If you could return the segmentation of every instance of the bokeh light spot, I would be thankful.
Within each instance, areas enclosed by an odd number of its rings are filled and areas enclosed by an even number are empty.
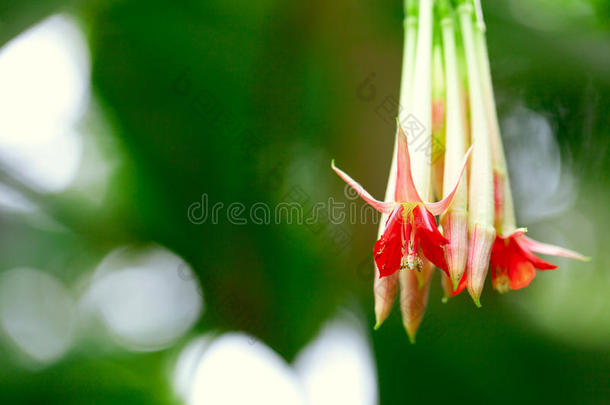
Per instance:
[[[36,270],[23,268],[6,271],[0,278],[0,324],[7,337],[31,361],[29,365],[36,367],[52,363],[61,357],[70,347],[72,340],[75,315],[73,298],[61,282],[49,274]]]
[[[151,247],[146,249],[120,248],[110,253],[97,269],[88,292],[85,297],[87,308],[93,308],[118,344],[130,350],[143,351],[162,349],[184,334],[197,320],[203,309],[203,299],[200,288],[191,268],[178,256],[161,247]]]

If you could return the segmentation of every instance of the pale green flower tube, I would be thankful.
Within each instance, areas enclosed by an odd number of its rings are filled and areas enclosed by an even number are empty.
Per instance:
[[[509,235],[517,229],[508,171],[503,148],[500,129],[497,115],[487,48],[484,25],[478,23],[475,32],[475,38],[477,50],[477,60],[480,73],[480,81],[484,98],[488,122],[491,148],[494,182],[496,188],[497,198],[495,209],[495,223],[497,231],[503,236]]]
[[[460,86],[455,39],[454,22],[449,14],[441,20],[445,67],[446,83],[446,118],[445,157],[443,183],[443,197],[451,192],[453,179],[460,173],[462,160],[467,148],[467,139]],[[448,268],[454,291],[466,270],[466,263],[468,255],[468,244],[467,181],[465,177],[460,183],[458,190],[449,209],[441,218],[441,223],[444,235],[450,242],[446,247],[446,256]]]
[[[473,151],[471,160],[470,173],[468,206],[469,210],[469,253],[467,263],[468,290],[476,305],[480,307],[480,298],[489,267],[489,260],[492,246],[495,238],[494,217],[494,194],[491,152],[485,108],[484,99],[479,79],[480,73],[477,61],[477,55],[473,22],[474,9],[470,2],[464,2],[458,9],[466,59],[471,115],[471,136]]]

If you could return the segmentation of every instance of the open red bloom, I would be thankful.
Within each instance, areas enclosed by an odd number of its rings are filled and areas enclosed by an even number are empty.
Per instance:
[[[375,261],[380,273],[380,278],[389,275],[401,268],[420,269],[422,264],[418,256],[423,256],[438,267],[447,272],[444,247],[449,241],[438,232],[434,216],[421,204],[414,205],[408,204],[402,204],[395,208],[387,222],[385,230],[375,245],[374,252]]]
[[[357,192],[366,202],[379,211],[390,215],[386,223],[385,230],[375,245],[374,252],[376,263],[380,273],[380,278],[391,275],[401,268],[416,269],[421,269],[422,263],[421,255],[440,268],[447,272],[444,247],[449,242],[438,231],[434,215],[439,215],[447,210],[454,196],[462,174],[466,166],[470,151],[466,155],[462,169],[453,189],[443,200],[435,203],[425,203],[418,194],[412,177],[409,154],[406,136],[399,124],[398,131],[397,168],[397,177],[395,195],[395,202],[383,202],[375,200],[363,187],[345,173],[331,164],[332,169]]]
[[[584,256],[572,251],[555,246],[538,242],[524,235],[525,231],[520,229],[505,237],[496,236],[492,249],[490,260],[492,275],[492,283],[495,289],[502,293],[506,292],[510,289],[516,290],[528,286],[536,274],[536,270],[554,270],[558,267],[540,258],[532,252],[560,256],[581,260],[587,260]]]

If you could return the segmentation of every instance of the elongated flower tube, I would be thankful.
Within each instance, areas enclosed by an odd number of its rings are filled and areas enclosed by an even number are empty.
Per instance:
[[[473,22],[473,7],[470,1],[464,1],[458,8],[466,60],[471,114],[471,137],[473,148],[473,153],[470,170],[468,207],[469,211],[469,252],[467,262],[467,288],[475,304],[480,307],[480,298],[488,271],[491,249],[495,238],[494,217],[494,196],[491,154],[482,90],[479,81],[480,74],[477,62]]]
[[[528,286],[536,274],[536,270],[551,270],[558,267],[540,258],[533,253],[538,253],[565,257],[580,260],[589,260],[577,252],[538,242],[524,235],[527,230],[523,228],[517,229],[509,177],[501,137],[494,98],[485,34],[485,27],[482,21],[482,14],[479,7],[478,17],[479,21],[475,30],[475,37],[477,49],[477,62],[481,73],[480,80],[485,102],[485,108],[487,117],[492,154],[495,195],[495,226],[498,232],[493,245],[490,260],[492,275],[492,285],[498,292],[505,293],[511,289],[515,290]]]
[[[412,175],[410,159],[406,136],[399,124],[397,160],[397,179],[395,191],[394,202],[384,202],[374,199],[363,187],[344,172],[336,167],[333,160],[331,164],[332,169],[370,205],[378,211],[389,215],[385,230],[380,239],[376,242],[374,250],[374,258],[381,277],[390,276],[400,269],[422,270],[422,256],[446,272],[447,270],[443,248],[447,241],[440,233],[437,228],[434,216],[444,213],[450,204],[456,192],[463,172],[470,156],[470,149],[464,158],[461,171],[455,180],[453,191],[441,201],[433,203],[424,202],[416,189]]]
[[[410,110],[411,94],[413,83],[413,69],[415,58],[417,27],[417,0],[405,0],[404,43],[400,97],[399,106],[400,104],[399,117],[402,119],[406,118],[405,113]],[[390,313],[397,294],[398,284],[398,274],[394,274],[387,277],[380,277],[379,270],[375,264],[374,294],[376,323],[374,329],[378,329]],[[393,201],[396,186],[398,137],[395,137],[394,149],[387,187],[384,201]],[[377,238],[380,239],[386,228],[386,224],[389,218],[388,214],[383,213],[381,217]]]
[[[467,148],[467,136],[464,119],[464,110],[460,88],[455,39],[454,23],[449,11],[448,0],[439,2],[439,13],[442,17],[441,22],[445,66],[446,88],[446,122],[443,197],[451,192],[449,181],[460,171],[460,162]],[[448,210],[440,219],[444,235],[449,241],[446,247],[446,257],[450,279],[453,285],[452,292],[459,293],[458,286],[465,273],[468,250],[467,178],[464,178],[461,182],[451,205]],[[466,285],[464,280],[462,287]]]
[[[419,0],[418,29],[416,57],[413,76],[413,91],[410,95],[411,110],[409,112],[416,121],[424,127],[420,133],[409,132],[408,144],[418,145],[413,156],[413,164],[410,168],[413,170],[414,188],[426,200],[431,199],[432,151],[432,136],[433,126],[431,97],[432,61],[433,15],[433,0]],[[438,257],[439,249],[432,251],[429,247],[423,260],[418,256],[414,256],[419,260],[414,263],[407,259],[407,267],[415,265],[417,269],[427,269],[419,275],[418,283],[411,282],[413,277],[406,275],[400,275],[399,280],[401,291],[401,311],[404,327],[412,343],[413,342],[427,305],[428,294],[421,292],[429,290],[431,278],[428,273],[432,274],[432,265],[427,260],[431,261],[446,271],[445,257]],[[428,234],[440,235],[433,216],[428,215]],[[442,244],[448,243],[443,237]],[[433,226],[434,232],[429,228]],[[440,238],[438,242],[440,247]]]
[[[399,273],[401,289],[400,296],[400,305],[403,323],[405,329],[411,343],[414,344],[416,335],[423,318],[427,305],[432,276],[434,271],[434,266],[429,262],[424,262],[421,272],[405,271]]]
[[[425,199],[431,199],[431,166],[432,140],[431,136],[432,128],[431,82],[432,76],[432,32],[433,0],[419,0],[419,6],[417,44],[414,70],[413,75],[413,86],[409,102],[410,109],[407,113],[415,118],[423,127],[421,132],[409,131],[407,135],[408,145],[418,145],[412,156],[412,167],[414,183],[419,194]]]
[[[431,153],[433,194],[435,198],[442,199],[444,164],[444,158],[446,144],[445,137],[445,75],[443,65],[442,47],[440,42],[435,42],[433,50],[432,94],[432,148]],[[460,156],[460,160],[465,152],[465,149]]]

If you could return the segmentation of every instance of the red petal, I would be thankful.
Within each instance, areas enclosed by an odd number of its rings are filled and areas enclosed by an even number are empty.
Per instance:
[[[438,230],[434,216],[421,205],[417,205],[413,210],[413,231],[416,232],[415,238],[420,246],[424,256],[436,266],[443,270],[448,274],[448,269],[445,257],[444,245],[449,242]]]
[[[439,231],[434,217],[426,208],[421,205],[417,205],[413,210],[413,224],[415,228],[419,231],[423,231],[428,233],[428,238],[435,243],[442,245],[448,244],[449,242]]]
[[[531,281],[536,275],[536,271],[532,263],[522,257],[517,256],[513,256],[508,271],[509,280],[510,284],[510,288],[514,290],[518,289],[523,288],[529,285]]]
[[[492,269],[492,273],[495,268],[507,268],[506,251],[506,246],[505,241],[506,239],[496,235],[492,249],[490,257],[490,266]],[[493,272],[491,277],[494,277]]]
[[[515,254],[519,254],[519,252],[511,253],[511,237],[504,237],[496,236],[492,249],[490,257],[490,262],[492,282],[493,288],[500,292],[504,293],[508,291],[510,287],[510,281],[508,273],[508,269],[510,266],[511,259]]]
[[[509,284],[511,289],[520,289],[530,284],[531,280],[535,277],[536,269],[543,270],[548,270],[557,268],[558,267],[538,257],[531,252],[526,243],[523,243],[523,235],[524,231],[519,230],[506,237],[496,237],[492,250],[490,261],[490,265],[492,269],[492,280],[495,284],[497,278],[504,275],[504,269],[508,269]]]
[[[449,276],[448,269],[445,257],[445,251],[443,246],[431,240],[428,232],[417,232],[416,238],[418,238],[421,249],[424,256],[426,258],[436,266],[442,270]]]
[[[398,127],[397,170],[397,179],[395,193],[395,201],[400,202],[422,202],[415,185],[412,176],[407,139],[405,134],[399,122]]]
[[[538,257],[529,251],[525,250],[523,250],[523,256],[530,262],[531,262],[534,267],[540,270],[549,270],[556,269],[558,266],[552,264]]]
[[[416,232],[415,238],[420,246],[423,254],[428,260],[448,274],[448,269],[445,257],[444,245],[449,242],[438,230],[434,216],[425,208],[421,205],[417,205],[413,210],[413,231]]]
[[[374,252],[374,259],[380,274],[380,278],[391,275],[400,269],[401,262],[403,254],[403,243],[405,236],[405,224],[402,218],[402,207],[398,207],[392,214],[386,223],[386,227],[379,240],[375,243]]]

